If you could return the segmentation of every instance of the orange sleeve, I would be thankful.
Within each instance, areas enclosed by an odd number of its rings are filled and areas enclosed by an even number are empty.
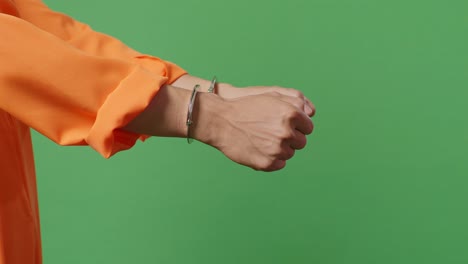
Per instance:
[[[96,55],[87,53],[19,18],[0,13],[0,59],[0,108],[61,145],[83,145],[88,144],[104,156],[109,157],[118,151],[130,148],[140,135],[118,130],[144,110],[161,86],[169,80],[167,67],[163,63],[158,66],[160,75],[155,74],[139,64],[116,58]]]
[[[108,35],[93,31],[89,25],[80,22],[65,14],[51,10],[40,0],[15,0],[15,4],[19,14],[19,17],[52,34],[76,47],[90,54],[104,57],[115,58],[123,60],[133,61],[157,75],[163,74],[168,77],[168,84],[173,82],[187,72],[175,64],[168,61],[164,61],[157,57],[140,53],[130,48],[119,40]]]

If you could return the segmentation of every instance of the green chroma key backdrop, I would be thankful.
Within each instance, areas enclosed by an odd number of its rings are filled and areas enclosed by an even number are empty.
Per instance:
[[[210,79],[215,73],[220,80],[240,86],[257,85],[277,85],[301,89],[317,105],[316,128],[305,150],[299,151],[284,170],[274,173],[262,173],[234,164],[214,149],[198,142],[189,146],[184,139],[153,138],[107,160],[87,147],[59,147],[35,132],[34,137],[40,196],[44,259],[46,264],[113,263],[216,264],[415,264],[468,263],[468,124],[467,120],[468,78],[468,1],[400,0],[389,1],[361,0],[301,0],[279,1],[253,0],[219,1],[162,1],[146,0],[124,1],[71,1],[45,0],[50,6],[89,24],[96,30],[115,36],[133,48],[177,63],[194,75]]]

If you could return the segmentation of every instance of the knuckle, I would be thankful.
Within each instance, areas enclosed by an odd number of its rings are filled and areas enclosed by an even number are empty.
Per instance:
[[[281,145],[281,146],[278,145],[271,154],[271,156],[277,158],[275,159],[283,160],[287,160],[293,157],[295,153],[295,150],[291,147],[290,146],[290,140],[286,141],[285,139]]]
[[[295,97],[294,104],[294,106],[302,110],[304,107],[305,101],[303,99]]]
[[[256,171],[262,171],[262,166],[260,164],[256,163],[252,165],[251,168]]]
[[[274,159],[276,160],[271,160],[266,167],[263,168],[262,171],[269,172],[275,171],[284,168],[286,164],[284,160]]]
[[[307,144],[306,142],[302,142],[297,145],[297,150],[301,150],[304,149]]]
[[[295,134],[292,132],[290,127],[289,127],[283,131],[280,136],[281,141],[283,142],[287,140],[289,140],[293,138],[294,138]]]
[[[268,172],[279,170],[285,167],[286,163],[286,161],[281,159],[276,158],[272,159],[265,158],[265,159],[261,161],[255,169],[255,170],[259,171],[263,171]]]
[[[301,91],[291,88],[287,89],[289,90],[289,94],[291,94],[291,96],[296,97],[302,99],[304,99],[304,95]]]
[[[284,157],[286,159],[291,159],[295,154],[295,150],[291,148],[287,148],[289,149],[285,150]]]
[[[273,165],[267,169],[269,170],[267,171],[274,171],[279,170],[285,167],[286,165],[286,161],[282,160],[277,160],[271,164]]]
[[[292,108],[291,106],[290,110],[289,108],[286,114],[285,113],[286,117],[289,121],[294,120],[300,116],[300,113],[297,108]]]
[[[285,101],[287,108],[286,106],[285,112],[301,110],[303,109],[304,105],[303,101],[300,100],[300,99],[293,97],[289,97],[287,101]]]
[[[300,149],[306,148],[305,147],[307,144],[307,139],[304,135],[299,145]]]
[[[266,158],[260,160],[255,164],[254,169],[258,171],[266,171],[272,166],[273,162],[273,161]]]
[[[308,125],[304,126],[304,131],[303,131],[305,135],[309,135],[312,134],[313,130],[313,126],[310,122]]]
[[[309,135],[310,134],[312,133],[314,129],[314,125],[312,121],[310,121],[309,131],[307,131]]]
[[[279,144],[276,146],[275,146],[271,154],[273,155],[271,156],[277,156],[281,155],[281,154],[283,151],[282,146],[281,148]]]
[[[299,138],[298,137],[296,148],[300,150],[301,149],[305,148],[305,147],[307,144],[307,139],[304,135],[302,136]]]

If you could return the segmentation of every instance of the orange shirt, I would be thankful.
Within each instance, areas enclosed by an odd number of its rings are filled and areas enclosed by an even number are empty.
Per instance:
[[[0,203],[0,264],[36,264],[41,262],[40,230],[34,165],[29,127],[33,128],[57,143],[63,145],[89,145],[105,157],[109,157],[118,151],[127,149],[134,145],[138,138],[144,139],[145,135],[140,135],[118,130],[142,111],[163,84],[172,82],[186,72],[180,68],[169,62],[150,56],[138,53],[112,37],[93,31],[90,27],[74,20],[68,16],[51,10],[39,0],[0,0]]]

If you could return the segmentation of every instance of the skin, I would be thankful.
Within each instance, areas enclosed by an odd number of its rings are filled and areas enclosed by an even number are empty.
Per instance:
[[[231,99],[249,95],[254,95],[261,94],[269,92],[276,92],[287,96],[296,97],[300,98],[305,100],[305,106],[304,110],[308,115],[312,117],[315,111],[315,107],[310,100],[303,95],[303,93],[295,89],[278,87],[279,86],[272,86],[268,87],[262,86],[253,86],[247,87],[240,89],[229,84],[223,83],[219,83],[217,86],[217,94],[224,98]],[[201,91],[207,92],[209,86],[211,81],[210,81],[186,74],[177,79],[172,85],[178,87],[191,90],[196,84],[201,84]]]
[[[191,136],[195,139],[216,148],[233,161],[257,170],[266,171],[275,171],[286,167],[286,161],[292,158],[297,150],[304,148],[307,142],[306,136],[312,133],[313,124],[310,118],[315,114],[315,107],[302,93],[294,89],[278,87],[262,87],[262,86],[238,88],[228,84],[219,84],[217,88],[217,95],[203,92],[208,89],[210,81],[188,75],[184,75],[171,85],[163,86],[146,109],[123,129],[133,132],[157,136],[178,137],[187,137],[186,121],[187,105],[190,99],[192,89],[195,84],[200,84],[202,88],[195,101],[193,112],[194,123],[191,127]]]

